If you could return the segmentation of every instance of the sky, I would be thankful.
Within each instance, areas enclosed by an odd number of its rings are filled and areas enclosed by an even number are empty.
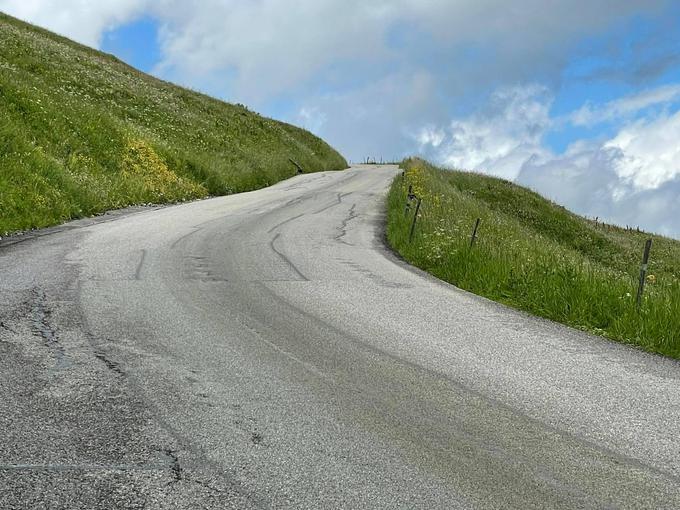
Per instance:
[[[371,158],[395,160],[417,154],[443,166],[484,172],[516,181],[581,214],[680,238],[680,1],[676,0],[255,0],[0,0],[0,10],[115,55],[141,70],[228,101],[242,103],[267,116],[298,124],[321,136],[353,162]]]

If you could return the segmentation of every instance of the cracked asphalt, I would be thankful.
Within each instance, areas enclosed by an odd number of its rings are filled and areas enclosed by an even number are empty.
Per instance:
[[[384,197],[397,168],[361,166],[338,172],[302,175],[260,191],[163,208],[125,211],[0,242],[0,508],[54,509],[155,508],[680,508],[680,363],[650,355],[508,309],[444,284],[401,262],[383,243]]]

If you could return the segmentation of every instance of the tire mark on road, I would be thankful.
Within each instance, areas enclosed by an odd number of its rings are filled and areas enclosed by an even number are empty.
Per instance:
[[[287,219],[277,224],[267,231],[267,233],[271,233],[275,230],[286,224],[295,220],[305,215],[304,213],[295,216]]]
[[[181,242],[193,235],[202,230],[201,228],[195,228],[195,229],[188,233],[175,240],[171,245],[171,249],[175,249]]]
[[[281,234],[277,233],[275,237],[271,240],[270,245],[271,248],[303,281],[310,281],[293,263],[286,255],[276,248],[275,244]]]
[[[147,254],[147,250],[142,248],[141,253],[141,258],[135,273],[135,280],[140,281],[142,280],[142,272],[143,268],[146,258]]]

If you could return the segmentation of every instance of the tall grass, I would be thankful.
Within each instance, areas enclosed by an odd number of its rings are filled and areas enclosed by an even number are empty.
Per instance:
[[[388,241],[409,262],[456,286],[536,315],[672,357],[680,358],[680,242],[642,232],[629,231],[582,218],[528,190],[507,181],[473,173],[439,169],[419,159],[404,161],[405,176],[397,178],[391,188],[388,199]],[[652,237],[653,245],[646,288],[641,310],[636,310],[635,299],[641,257],[645,239]],[[423,202],[413,241],[409,243],[408,234],[413,211],[407,216],[404,208],[409,183]],[[478,241],[470,248],[470,239],[476,218],[481,218]]]
[[[307,171],[345,169],[346,161],[326,143],[304,130],[257,115],[241,105],[233,105],[175,86],[139,72],[110,56],[90,49],[0,13],[0,233],[45,226],[73,218],[135,203],[176,201],[257,189],[297,173],[289,158],[293,158]]]

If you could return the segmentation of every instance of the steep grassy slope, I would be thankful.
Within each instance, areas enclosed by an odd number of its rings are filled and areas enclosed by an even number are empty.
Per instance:
[[[302,129],[259,116],[242,106],[228,104],[156,79],[135,70],[114,58],[4,15],[0,14],[0,233],[48,225],[75,217],[136,203],[173,201],[249,190],[265,186],[295,174],[295,169],[287,158],[293,158],[307,171],[343,169],[346,161],[326,143]]]
[[[410,262],[459,287],[543,317],[674,357],[680,357],[680,242],[665,238],[594,222],[573,214],[527,189],[503,180],[467,172],[440,170],[421,160],[413,159],[404,162],[405,176],[395,181],[389,195],[388,239],[392,246]],[[644,244],[647,238],[654,239],[642,309],[636,310],[635,299],[640,265]],[[409,230],[413,216],[413,207],[407,216],[404,205],[409,184],[413,185],[414,193],[422,198],[422,206],[413,240],[409,243]],[[471,235],[476,218],[481,218],[478,241],[470,248]]]

